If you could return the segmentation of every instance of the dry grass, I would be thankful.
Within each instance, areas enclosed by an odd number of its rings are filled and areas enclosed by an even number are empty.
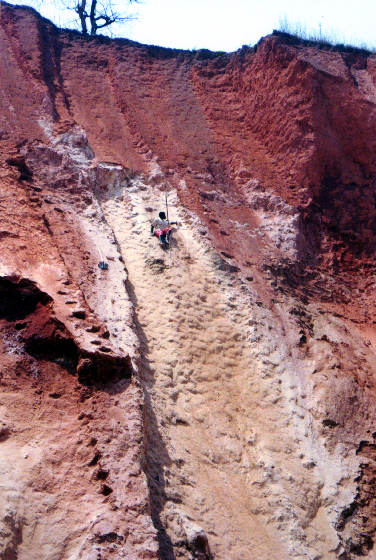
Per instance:
[[[285,13],[279,20],[279,32],[287,34],[301,40],[316,43],[322,47],[333,47],[342,50],[359,50],[371,53],[376,51],[376,45],[372,45],[368,44],[362,40],[353,40],[349,42],[337,31],[333,29],[328,30],[328,29],[323,30],[320,23],[318,29],[310,28],[305,24],[299,21],[293,22],[289,21]]]

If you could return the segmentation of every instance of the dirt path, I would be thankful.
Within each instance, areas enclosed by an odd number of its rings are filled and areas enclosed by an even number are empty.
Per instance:
[[[218,269],[218,258],[202,238],[200,224],[181,207],[175,193],[169,192],[170,219],[181,221],[183,225],[174,233],[170,251],[163,251],[155,238],[150,238],[150,223],[160,209],[164,208],[164,193],[135,180],[127,191],[110,192],[102,204],[105,217],[115,233],[129,276],[129,289],[135,306],[138,335],[141,341],[141,376],[146,396],[147,471],[154,509],[154,521],[160,532],[163,560],[169,560],[175,557],[188,558],[184,553],[185,527],[188,519],[198,524],[206,531],[215,559],[242,560],[291,558],[291,536],[301,523],[292,510],[298,487],[304,502],[312,503],[319,492],[318,480],[301,465],[306,459],[301,447],[307,435],[302,427],[296,429],[297,400],[286,373],[293,365],[291,354],[272,324],[272,318],[267,310],[250,305],[250,293],[241,293],[236,275]],[[300,533],[292,539],[296,558],[314,558],[317,551],[303,541],[307,538]],[[307,531],[316,544],[323,539],[323,526]],[[318,504],[314,513],[309,509],[299,517],[317,517]]]

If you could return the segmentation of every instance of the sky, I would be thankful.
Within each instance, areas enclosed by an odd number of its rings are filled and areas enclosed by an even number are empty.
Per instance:
[[[265,0],[147,0],[147,3],[139,8],[140,20],[132,25],[129,38],[144,43],[177,48],[192,49],[206,48],[212,50],[235,51],[243,45],[253,45],[262,37],[279,28],[280,19],[286,15],[288,21],[293,25],[300,22],[310,28],[319,31],[321,25],[322,33],[336,34],[342,43],[342,35],[348,42],[355,41],[376,44],[376,4],[375,0]]]
[[[143,0],[142,5],[133,5],[140,18],[116,34],[142,43],[181,49],[204,49],[232,52],[246,45],[254,45],[262,37],[279,28],[281,19],[286,18],[293,28],[298,23],[319,34],[330,35],[337,42],[349,43],[357,45],[366,44],[371,48],[376,46],[376,0],[237,0]],[[41,2],[39,10],[44,16],[55,21],[59,25],[66,27],[56,10],[51,9],[52,3],[47,0],[29,0]],[[29,3],[25,0],[12,3]]]

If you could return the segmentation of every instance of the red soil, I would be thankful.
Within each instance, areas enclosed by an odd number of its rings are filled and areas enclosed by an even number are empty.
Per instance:
[[[136,44],[125,40],[111,41],[104,38],[86,38],[72,32],[61,32],[30,10],[20,10],[2,5],[2,63],[1,136],[6,155],[19,144],[46,137],[37,122],[45,115],[52,118],[61,133],[77,122],[86,132],[97,159],[117,162],[136,171],[148,171],[156,160],[172,184],[176,185],[184,202],[200,214],[219,248],[236,257],[241,268],[254,257],[259,260],[258,245],[239,233],[231,237],[221,236],[220,231],[232,232],[231,219],[254,222],[255,216],[244,205],[244,186],[252,179],[257,191],[274,193],[299,210],[302,233],[308,241],[300,249],[299,259],[315,278],[318,268],[330,274],[354,273],[361,262],[365,272],[374,266],[372,256],[374,241],[375,114],[374,110],[376,67],[373,57],[361,52],[348,53],[320,50],[313,46],[299,45],[277,34],[264,39],[254,48],[244,48],[233,54],[176,51]],[[222,198],[203,198],[199,193],[212,190],[213,186],[223,194]],[[276,254],[267,256],[268,261],[278,259]],[[223,213],[223,199],[227,207]]]
[[[357,323],[358,328],[371,343],[375,343],[376,302],[373,277],[376,222],[375,198],[376,58],[363,52],[341,52],[301,43],[276,33],[261,40],[255,48],[245,47],[235,53],[188,52],[141,45],[125,40],[84,37],[74,32],[59,30],[32,10],[1,4],[0,40],[0,166],[2,185],[0,239],[4,263],[12,262],[19,271],[35,269],[50,258],[70,274],[73,285],[90,294],[91,285],[100,282],[96,262],[90,254],[79,222],[58,206],[68,202],[85,208],[85,196],[76,190],[77,176],[70,170],[65,173],[63,160],[56,160],[56,184],[46,170],[57,153],[38,150],[77,125],[85,130],[96,161],[115,162],[158,183],[168,182],[178,190],[181,201],[202,219],[204,235],[208,236],[229,267],[240,271],[248,285],[254,285],[265,306],[271,306],[280,293],[295,297],[299,302],[314,304],[320,313],[330,312]],[[45,365],[44,380],[50,374],[66,379],[60,385],[80,393],[68,370],[57,363],[53,343],[75,345],[77,355],[71,371],[88,355],[65,324],[54,318],[53,303],[46,301],[30,311],[34,322],[16,327],[24,318],[2,316],[4,329],[16,329],[19,342],[34,359],[46,360],[38,354],[48,340],[50,361]],[[295,217],[295,248],[269,243],[263,234],[249,235],[249,231],[261,226],[260,211]],[[17,381],[12,376],[7,389],[26,387],[26,393],[56,391],[50,378],[41,389],[28,378],[29,361]],[[125,522],[119,513],[118,525],[136,522],[137,515],[147,515],[147,490],[139,473],[139,508]],[[115,355],[105,358],[108,381],[115,384],[120,361],[130,367],[130,356]],[[302,336],[309,336],[309,318],[301,318]],[[153,546],[140,552],[140,557],[157,557]],[[97,351],[88,356],[103,371]],[[81,409],[79,399],[70,404],[75,415]],[[85,314],[92,314],[90,303],[82,298]],[[99,404],[105,406],[110,397],[101,393]],[[42,182],[52,200],[40,195]],[[142,397],[135,395],[132,407],[140,404]],[[95,321],[92,315],[84,327],[90,328]],[[156,537],[145,520],[151,541]],[[371,453],[366,445],[359,453]]]

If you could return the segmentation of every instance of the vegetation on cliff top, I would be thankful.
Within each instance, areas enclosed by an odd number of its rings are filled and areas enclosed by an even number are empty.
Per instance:
[[[351,43],[345,43],[334,29],[327,31],[322,30],[321,24],[319,24],[319,29],[308,28],[307,25],[299,21],[291,22],[285,14],[279,21],[279,28],[277,32],[308,43],[313,43],[320,48],[333,48],[343,51],[362,51],[368,53],[372,53],[376,51],[376,45],[371,45],[367,44],[361,40],[359,41],[355,40]]]

